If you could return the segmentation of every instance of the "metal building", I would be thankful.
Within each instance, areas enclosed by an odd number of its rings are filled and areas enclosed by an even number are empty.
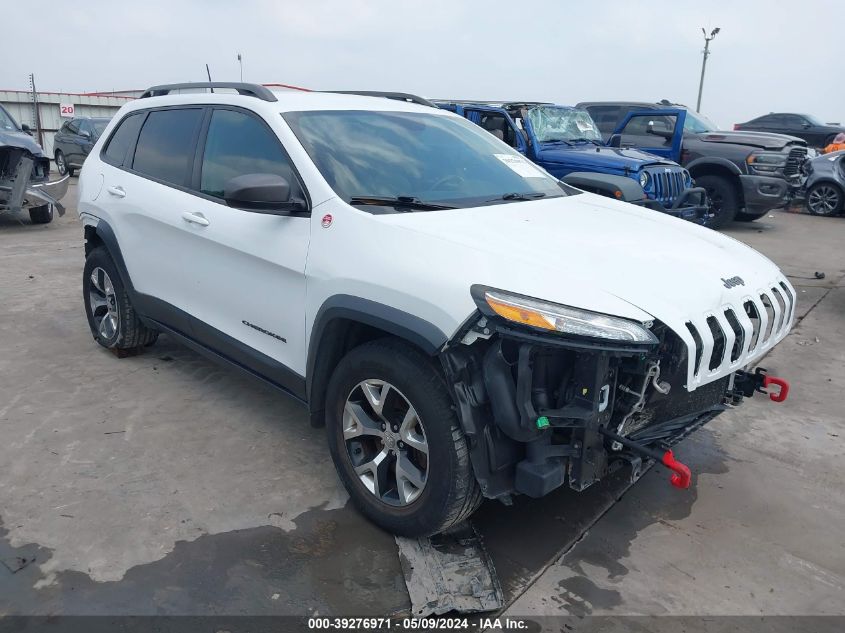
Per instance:
[[[109,117],[113,116],[121,106],[140,95],[142,91],[128,91],[120,93],[87,93],[83,94],[67,93],[36,92],[34,97],[32,91],[0,90],[0,102],[19,124],[28,124],[33,131],[33,135],[49,156],[53,157],[53,137],[62,124],[74,116]],[[37,132],[39,120],[41,129]],[[37,101],[37,117],[35,102]]]

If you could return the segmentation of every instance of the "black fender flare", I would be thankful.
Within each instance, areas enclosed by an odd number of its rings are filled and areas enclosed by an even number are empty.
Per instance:
[[[353,321],[382,330],[390,334],[407,341],[431,356],[435,356],[448,341],[448,336],[440,328],[418,316],[405,312],[394,307],[363,298],[339,293],[326,299],[319,309],[315,317],[309,340],[306,368],[306,394],[312,411],[322,409],[322,398],[313,398],[315,385],[321,390],[329,378],[317,369],[318,359],[329,350],[333,344],[338,344],[343,342],[327,340],[326,332],[332,322],[341,319]]]
[[[99,219],[96,224],[89,224],[85,225],[86,235],[89,229],[93,231],[97,237],[104,245],[108,251],[120,275],[122,284],[132,299],[136,294],[116,236],[111,226],[105,220]],[[86,244],[86,257],[90,251]]]
[[[630,177],[592,172],[572,172],[561,178],[562,182],[577,188],[592,191],[607,192],[601,194],[616,199],[628,202],[636,202],[645,199],[645,194],[639,183]],[[615,195],[616,190],[621,192],[621,198]]]
[[[735,176],[740,176],[742,173],[738,166],[730,160],[720,157],[700,157],[683,166],[691,173],[695,170],[704,167],[709,167],[711,166],[723,168],[727,170]]]

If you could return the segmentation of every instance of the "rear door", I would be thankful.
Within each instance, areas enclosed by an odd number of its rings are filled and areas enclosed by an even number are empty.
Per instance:
[[[134,114],[122,122],[108,142],[103,153],[103,189],[98,198],[117,237],[126,266],[134,287],[140,295],[137,300],[139,311],[183,333],[191,334],[189,314],[199,307],[187,272],[200,264],[186,247],[184,215],[194,198],[189,189],[198,137],[206,108],[195,106],[155,109]]]
[[[628,112],[614,132],[611,141],[618,135],[618,142],[623,147],[631,147],[675,161],[680,163],[680,158],[686,112],[684,109],[658,109],[654,110],[633,110]]]

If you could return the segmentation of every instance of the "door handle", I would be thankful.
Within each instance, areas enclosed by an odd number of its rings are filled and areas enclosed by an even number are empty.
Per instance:
[[[210,223],[208,219],[201,213],[183,212],[181,218],[187,222],[196,224],[202,226],[208,226]]]
[[[108,193],[119,198],[123,198],[127,195],[125,191],[121,186],[112,186],[107,188]]]

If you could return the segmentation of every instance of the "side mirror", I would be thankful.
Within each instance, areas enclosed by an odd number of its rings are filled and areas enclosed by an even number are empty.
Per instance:
[[[229,206],[259,213],[282,215],[287,215],[294,212],[307,210],[307,206],[304,200],[291,197],[290,183],[283,177],[275,174],[258,173],[247,174],[230,179],[224,186],[224,199]]]
[[[616,133],[610,136],[607,142],[607,146],[614,148],[620,148],[621,146],[622,134]]]
[[[655,125],[655,121],[649,121],[647,125],[646,132],[647,134],[659,136],[667,140],[673,139],[674,134],[666,129],[658,129]]]
[[[31,136],[33,133],[33,131],[29,125],[25,123],[21,125],[21,130],[25,133]]]
[[[802,125],[802,126],[804,129],[808,129],[811,127],[812,127],[810,123],[806,122],[805,121]]]

